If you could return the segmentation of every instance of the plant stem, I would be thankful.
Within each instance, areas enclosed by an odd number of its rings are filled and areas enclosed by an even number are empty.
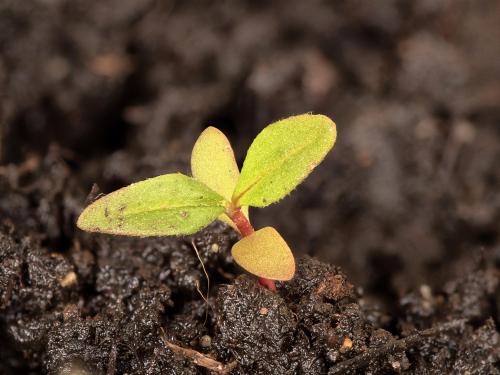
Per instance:
[[[232,211],[229,215],[232,221],[233,221],[243,237],[246,237],[254,233],[254,229],[252,225],[239,208]],[[276,292],[276,286],[274,280],[269,279],[260,277],[259,276],[258,280],[261,285],[275,292]]]
[[[237,227],[243,237],[246,237],[254,233],[254,229],[250,222],[249,221],[241,211],[240,209],[237,209],[231,212],[231,218]]]

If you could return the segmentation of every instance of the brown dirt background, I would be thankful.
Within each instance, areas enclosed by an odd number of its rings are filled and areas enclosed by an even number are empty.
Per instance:
[[[268,123],[293,114],[308,112],[327,114],[337,123],[338,137],[334,150],[303,185],[279,204],[251,212],[255,227],[276,226],[297,254],[307,254],[341,267],[347,278],[387,312],[399,308],[402,296],[425,285],[437,290],[447,282],[468,275],[486,258],[496,269],[500,268],[500,6],[499,0],[461,1],[271,1],[198,1],[114,0],[102,2],[74,1],[5,1],[0,1],[0,153],[3,179],[27,189],[36,176],[39,195],[31,195],[26,207],[6,192],[0,199],[0,220],[14,222],[25,233],[37,232],[40,246],[65,254],[74,245],[75,229],[72,224],[94,182],[105,192],[157,174],[179,171],[188,173],[189,154],[198,134],[209,124],[222,129],[233,143],[240,164],[253,137]],[[53,208],[50,193],[62,172],[66,178],[64,204]],[[37,217],[24,214],[30,206]]]

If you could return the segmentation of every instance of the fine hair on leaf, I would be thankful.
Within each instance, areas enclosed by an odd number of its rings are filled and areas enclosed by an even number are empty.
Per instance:
[[[178,173],[163,175],[132,184],[107,195],[99,199],[87,207],[80,216],[77,223],[78,227],[87,231],[133,236],[183,235],[195,233],[215,220],[225,209],[226,202],[224,198],[200,182],[190,177]]]
[[[236,206],[248,205],[258,207],[263,207],[276,202],[291,192],[323,159],[333,146],[336,139],[336,124],[326,116],[320,115],[303,114],[278,121],[264,128],[255,139],[248,150],[232,199]]]

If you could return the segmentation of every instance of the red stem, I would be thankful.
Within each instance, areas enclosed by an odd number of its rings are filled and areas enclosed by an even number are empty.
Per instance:
[[[241,211],[240,209],[237,209],[232,212],[231,217],[231,218],[237,227],[243,237],[246,237],[254,233],[254,229],[249,221]]]
[[[233,221],[243,237],[246,237],[254,233],[254,229],[249,221],[241,211],[239,208],[231,212],[230,216]],[[274,280],[269,279],[260,277],[258,278],[259,284],[269,289],[274,292],[276,292],[276,286]]]

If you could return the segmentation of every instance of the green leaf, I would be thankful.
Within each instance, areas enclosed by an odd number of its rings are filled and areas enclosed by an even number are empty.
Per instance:
[[[295,263],[293,255],[287,244],[278,232],[273,227],[265,227],[240,240],[232,248],[232,255],[236,263],[249,272],[259,277],[275,280],[290,280],[293,276],[295,272]]]
[[[134,236],[186,235],[194,233],[214,221],[225,209],[226,202],[224,198],[201,183],[190,177],[178,173],[163,175],[132,184],[109,194],[99,199],[87,207],[80,216],[77,223],[78,227],[87,231]]]
[[[230,142],[224,134],[218,129],[214,127],[207,127],[200,135],[193,148],[191,159],[191,169],[193,177],[200,181],[225,198],[230,201],[240,174]],[[233,227],[237,230],[236,226],[226,214],[221,214],[218,219]],[[247,218],[249,218],[248,207],[243,207],[242,211]]]
[[[324,158],[336,141],[336,126],[332,120],[323,115],[302,114],[278,121],[265,128],[255,139],[249,149],[237,184],[232,199],[236,206],[248,205],[258,207],[265,207],[281,199],[292,191]]]

